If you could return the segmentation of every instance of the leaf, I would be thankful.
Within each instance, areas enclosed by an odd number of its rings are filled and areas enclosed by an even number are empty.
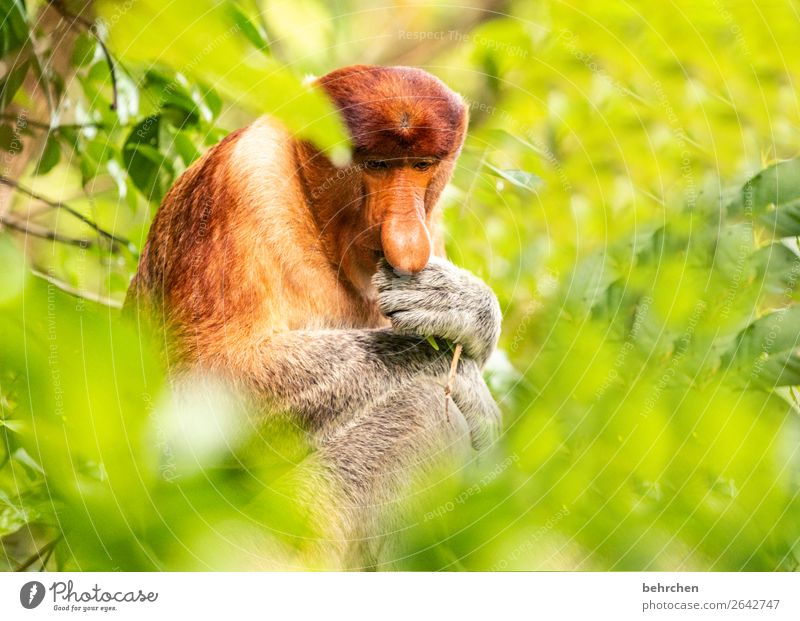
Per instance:
[[[5,501],[0,506],[0,537],[4,537],[18,531],[26,525],[30,520],[30,515],[23,505],[15,506],[11,505]]]
[[[201,154],[187,134],[184,132],[177,132],[174,137],[174,141],[175,149],[183,162],[187,167],[192,164],[195,160],[199,158]]]
[[[0,264],[3,268],[0,272],[0,310],[6,305],[18,300],[22,292],[25,281],[26,270],[23,257],[19,250],[7,235],[0,235]]]
[[[275,41],[279,41],[282,55],[293,60],[293,65],[304,71],[314,70],[322,64],[330,64],[330,53],[333,45],[334,25],[338,19],[331,12],[331,3],[326,3],[319,0],[295,0],[288,2],[281,0],[260,0],[261,14]]]
[[[489,91],[496,97],[500,91],[501,86],[500,73],[495,53],[489,52],[484,55],[482,62],[482,66],[485,78]]]
[[[742,332],[736,346],[736,355],[753,359],[764,353],[771,354],[792,349],[800,345],[800,306],[794,306],[787,309],[782,309],[761,317],[752,323]]]
[[[800,385],[800,359],[796,351],[800,343],[800,305],[773,312],[758,319],[741,332],[734,347],[726,357],[732,364],[739,377],[758,382],[768,388],[777,386]]]
[[[256,15],[250,15],[246,14],[244,7],[237,3],[231,3],[229,8],[234,22],[239,28],[244,36],[258,49],[266,53],[268,52],[270,47],[267,34],[263,27],[258,23]]]
[[[42,467],[36,460],[32,458],[28,452],[24,448],[20,447],[14,452],[13,457],[16,461],[24,465],[34,471],[40,474],[44,474]]]
[[[542,179],[538,176],[532,173],[526,171],[514,169],[500,169],[488,163],[486,165],[496,176],[500,177],[515,186],[534,193],[543,183]]]
[[[3,2],[4,8],[0,10],[0,57],[5,56],[14,51],[22,47],[29,39],[27,19],[24,2],[21,0],[7,0]]]
[[[795,289],[800,281],[800,257],[783,243],[774,243],[759,249],[751,255],[750,262],[755,267],[757,284],[769,292],[782,294]]]
[[[774,237],[787,237],[800,235],[800,198],[779,206],[760,215],[758,220],[763,223]]]
[[[6,75],[0,84],[0,112],[4,111],[8,106],[23,83],[29,67],[29,62],[25,61],[11,69]]]
[[[152,202],[159,202],[166,190],[169,180],[165,178],[167,172],[171,179],[172,167],[159,150],[159,134],[160,116],[152,116],[145,119],[135,126],[126,140],[123,149],[123,160],[129,175],[136,187]]]
[[[47,138],[40,160],[33,174],[41,175],[46,174],[52,170],[58,163],[60,158],[60,148],[55,134],[50,133]]]
[[[434,336],[427,336],[426,339],[429,344],[437,351],[440,351],[440,347],[437,342]]]
[[[119,4],[114,0],[99,0],[93,5],[110,26],[109,39],[125,60],[151,62],[155,59],[209,84],[228,95],[231,99],[257,113],[271,113],[297,135],[314,142],[338,164],[348,163],[350,157],[349,138],[342,119],[330,100],[319,90],[305,84],[276,60],[266,56],[254,47],[235,24],[227,4],[206,0],[175,0],[166,4],[156,0],[140,0],[132,4],[123,19],[114,19]],[[197,16],[188,21],[187,15]]]
[[[172,125],[179,128],[199,123],[200,117],[200,111],[190,92],[179,80],[177,76],[169,77],[155,70],[150,70],[146,72],[144,85],[154,96],[160,109],[162,119],[169,120]],[[174,111],[178,115],[162,114],[169,111]]]
[[[763,213],[769,205],[781,206],[800,199],[800,159],[791,159],[771,166],[761,171],[745,183],[737,197],[727,206],[730,213],[758,214]]]
[[[71,60],[73,67],[78,68],[84,67],[91,63],[95,56],[97,47],[97,42],[94,36],[84,32],[77,37],[73,48]]]
[[[200,88],[204,102],[211,114],[212,119],[216,118],[220,113],[222,109],[222,100],[218,93],[213,88],[202,85]]]
[[[82,183],[86,184],[104,171],[104,163],[113,158],[114,152],[112,145],[101,135],[88,140],[82,132],[65,131],[62,127],[59,131],[59,135],[69,144],[73,144],[76,151],[82,155],[77,159],[82,175]]]
[[[800,356],[793,351],[788,351],[769,357],[763,365],[757,369],[754,375],[757,380],[769,387],[792,386],[800,385]]]
[[[7,158],[15,154],[19,154],[23,148],[23,144],[20,138],[20,133],[18,129],[9,125],[0,125],[0,147],[6,156]]]
[[[0,427],[3,427],[14,433],[20,433],[28,429],[28,425],[26,425],[23,421],[12,419],[0,419]]]

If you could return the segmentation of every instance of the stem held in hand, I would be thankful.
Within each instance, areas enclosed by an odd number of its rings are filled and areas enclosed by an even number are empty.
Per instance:
[[[462,345],[456,343],[445,388],[445,411],[446,417],[449,423],[449,403],[451,399],[451,395],[457,369],[458,362],[460,358],[462,350]]]

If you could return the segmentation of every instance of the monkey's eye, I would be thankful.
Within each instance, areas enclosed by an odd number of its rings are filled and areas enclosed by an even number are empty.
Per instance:
[[[365,163],[365,167],[370,170],[380,170],[387,169],[388,165],[386,161],[382,160],[366,160]]]
[[[433,162],[429,160],[421,160],[413,164],[413,168],[420,171],[424,171],[428,170],[432,165],[433,167]]]

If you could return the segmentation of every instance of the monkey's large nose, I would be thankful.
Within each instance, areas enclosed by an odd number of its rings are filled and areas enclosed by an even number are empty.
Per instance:
[[[387,261],[394,269],[403,274],[414,274],[422,270],[427,264],[431,255],[432,245],[429,233],[423,220],[416,213],[389,215],[381,225],[381,241],[384,254]]]

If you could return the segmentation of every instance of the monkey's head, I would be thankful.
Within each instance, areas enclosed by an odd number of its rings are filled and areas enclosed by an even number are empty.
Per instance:
[[[354,217],[360,220],[360,229],[352,242],[378,255],[382,254],[395,269],[404,273],[416,273],[424,268],[432,253],[431,233],[435,217],[434,208],[452,172],[454,163],[463,143],[467,125],[467,108],[461,98],[438,79],[422,70],[405,67],[383,67],[358,65],[339,69],[320,78],[318,83],[334,101],[344,118],[353,142],[353,164],[349,174],[344,175],[349,181],[352,205],[339,205],[340,209],[350,210]]]

